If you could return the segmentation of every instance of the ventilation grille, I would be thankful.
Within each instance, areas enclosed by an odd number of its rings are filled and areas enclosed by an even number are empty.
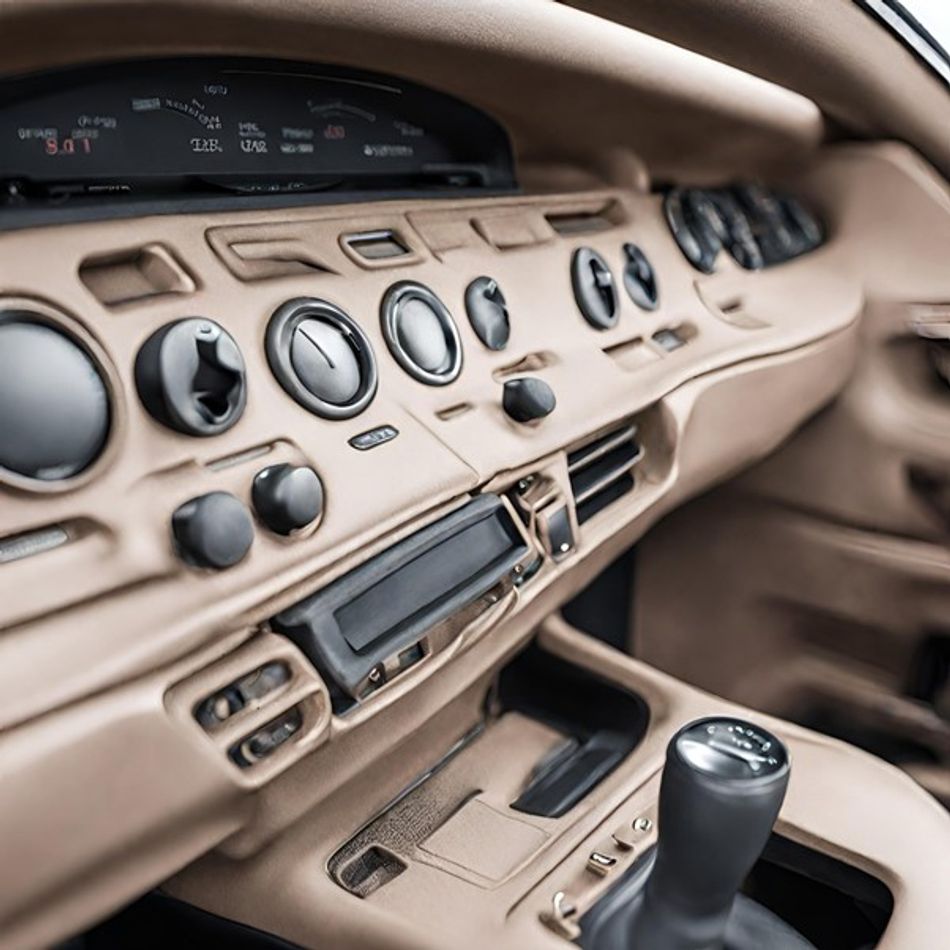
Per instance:
[[[631,424],[611,432],[569,453],[568,464],[571,487],[575,502],[578,523],[582,524],[612,503],[633,489],[635,482],[633,470],[643,457],[643,448],[637,440],[637,426]]]
[[[569,237],[606,231],[625,223],[627,217],[618,201],[609,201],[599,206],[551,211],[545,214],[546,220],[557,234]]]

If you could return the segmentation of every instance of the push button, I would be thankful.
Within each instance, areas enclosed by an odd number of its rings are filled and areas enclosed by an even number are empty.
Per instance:
[[[208,697],[200,703],[195,712],[195,719],[206,729],[214,729],[251,704],[271,694],[289,681],[291,676],[290,671],[286,664],[279,662],[272,662],[244,676]]]
[[[230,758],[241,768],[248,768],[273,754],[303,728],[303,720],[300,708],[294,707],[233,746],[229,751]]]

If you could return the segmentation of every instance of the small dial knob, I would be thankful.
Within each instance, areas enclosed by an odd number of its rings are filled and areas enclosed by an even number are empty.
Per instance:
[[[194,566],[218,569],[228,568],[240,562],[247,554],[252,546],[254,534],[253,521],[245,505],[230,493],[217,491],[194,498],[180,506],[172,515],[172,530],[181,558]]]
[[[288,535],[313,523],[322,514],[324,499],[323,485],[316,472],[311,467],[280,464],[265,468],[256,475],[252,487],[252,500],[254,509],[265,525],[277,534]]]
[[[542,380],[534,377],[523,377],[505,381],[503,392],[503,409],[509,417],[520,423],[528,423],[542,418],[550,414],[556,406],[556,397],[550,386]]]
[[[136,383],[142,403],[150,414],[161,423],[178,431],[197,436],[210,436],[224,432],[235,424],[243,412],[246,401],[246,385],[244,361],[235,340],[218,324],[202,318],[188,318],[164,326],[151,336],[142,347],[136,359],[135,372]]]
[[[490,277],[482,276],[469,283],[465,293],[465,304],[469,320],[480,341],[490,350],[503,350],[508,343],[510,332],[510,326],[506,300],[497,282]]]
[[[715,269],[717,259],[728,236],[724,221],[712,199],[702,190],[677,188],[669,192],[664,201],[664,212],[673,235],[683,254],[695,268],[705,273],[712,273]]]
[[[616,325],[619,313],[617,294],[613,276],[606,261],[598,252],[589,247],[581,247],[574,252],[571,264],[572,287],[577,305],[587,322],[596,329],[601,330],[609,329]]]
[[[658,288],[654,270],[649,260],[641,249],[636,244],[626,243],[623,249],[625,260],[623,275],[623,282],[628,294],[635,304],[644,310],[651,311],[657,308],[659,297]]]

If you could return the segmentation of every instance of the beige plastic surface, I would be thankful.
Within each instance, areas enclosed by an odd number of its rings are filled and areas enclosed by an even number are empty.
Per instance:
[[[655,727],[639,755],[568,819],[540,860],[506,861],[504,887],[479,889],[433,866],[402,908],[346,897],[324,872],[330,852],[473,725],[492,673],[567,599],[666,512],[773,450],[846,384],[857,350],[865,284],[857,256],[863,233],[833,230],[829,246],[806,258],[754,276],[728,265],[700,286],[670,237],[646,181],[675,177],[713,181],[754,172],[804,168],[816,155],[826,127],[814,103],[778,86],[547,0],[450,5],[431,0],[376,4],[196,0],[190,4],[105,0],[95,5],[14,0],[0,8],[0,53],[10,75],[95,58],[192,53],[249,53],[377,67],[452,92],[496,115],[511,131],[527,196],[479,201],[404,202],[99,222],[0,234],[0,295],[29,300],[75,329],[102,358],[116,405],[116,428],[102,462],[76,483],[41,492],[9,478],[0,488],[0,537],[64,523],[72,540],[50,552],[0,566],[0,812],[8,829],[0,855],[0,942],[12,948],[42,946],[63,938],[211,851],[170,886],[195,902],[314,945],[442,948],[447,935],[497,933],[502,945],[558,945],[537,919],[549,896],[544,876],[579,857],[624,800],[655,772],[664,739],[686,714],[719,706],[640,667],[568,636],[572,648],[643,690],[655,705]],[[647,451],[634,492],[579,530],[577,552],[556,565],[547,561],[534,580],[453,646],[400,677],[344,720],[315,709],[306,753],[255,790],[188,716],[196,692],[218,688],[216,669],[270,641],[260,628],[269,616],[485,488],[506,490],[525,474],[542,470],[568,494],[564,451],[629,418],[640,419]],[[832,743],[805,737],[795,746],[811,774],[860,778],[882,789],[867,802],[907,813],[909,824],[901,835],[854,809],[834,828],[826,798],[795,792],[790,820],[856,860],[884,869],[900,893],[892,946],[917,946],[943,912],[934,877],[917,879],[907,862],[947,844],[930,804],[896,774]],[[169,320],[196,314],[216,319],[240,342],[251,382],[246,414],[228,434],[196,441],[162,428],[141,409],[132,380],[133,357],[144,339]],[[344,307],[370,336],[380,367],[380,393],[365,414],[345,424],[319,420],[292,402],[269,373],[263,349],[264,327],[277,305],[299,294],[322,296]],[[258,525],[250,558],[217,576],[183,567],[174,554],[167,523],[176,505],[207,490],[229,490],[247,502],[254,472],[279,461],[314,465],[328,492],[321,526],[297,539],[277,538]],[[453,312],[465,347],[465,370],[451,387],[431,390],[408,378],[389,356],[378,326],[378,304],[389,283],[407,277],[430,284]],[[639,242],[659,271],[662,305],[647,316],[621,292],[620,324],[604,334],[587,327],[571,299],[568,266],[572,249],[585,242],[603,252],[617,276],[626,240]],[[163,247],[195,284],[129,301],[127,273],[88,288],[79,275],[84,262],[114,259],[138,248]],[[463,288],[482,272],[499,279],[512,313],[512,339],[505,353],[483,351],[464,317]],[[558,392],[557,414],[536,427],[519,427],[500,412],[501,378],[528,364]],[[341,246],[340,235],[385,227],[397,229],[414,254],[404,267],[365,266]],[[548,216],[576,211],[610,206],[610,229],[573,237],[556,233]],[[874,161],[845,150],[818,168],[830,168],[872,194],[881,186]],[[365,454],[350,450],[346,439],[383,423],[398,428],[399,438]],[[666,356],[649,340],[654,331],[688,326],[689,345]],[[869,216],[866,227],[910,237],[916,218]],[[325,698],[323,684],[311,682],[306,696]],[[440,843],[454,857],[461,837]]]
[[[793,719],[816,716],[902,750],[908,770],[944,802],[950,802],[950,727],[938,709],[907,695],[919,650],[926,635],[945,632],[950,603],[950,561],[947,554],[947,509],[916,487],[913,472],[926,472],[937,488],[950,482],[950,394],[937,378],[913,322],[938,317],[950,299],[950,192],[928,167],[901,148],[845,148],[834,153],[800,184],[837,224],[837,270],[860,276],[868,301],[863,321],[857,370],[839,400],[778,453],[734,483],[673,515],[645,540],[640,555],[634,641],[639,656],[670,673],[741,702]],[[692,543],[697,535],[707,539],[700,551]],[[698,642],[694,632],[701,625],[705,634]],[[880,214],[890,227],[877,227]]]
[[[682,723],[707,714],[745,715],[775,731],[790,747],[793,765],[789,792],[777,826],[781,834],[856,865],[882,879],[896,896],[894,914],[880,946],[884,950],[921,950],[938,945],[950,921],[939,869],[950,840],[950,826],[942,809],[901,772],[850,747],[692,689],[551,619],[542,626],[541,641],[545,648],[641,694],[651,706],[651,726],[636,753],[562,819],[544,820],[550,836],[529,862],[490,890],[446,867],[421,861],[364,900],[347,895],[323,873],[323,865],[338,840],[360,825],[365,814],[408,779],[434,749],[430,730],[421,731],[380,762],[380,770],[342,789],[266,851],[241,863],[210,855],[168,883],[168,891],[210,909],[274,931],[304,946],[351,948],[441,947],[560,948],[571,946],[540,922],[557,891],[565,890],[583,911],[655,840],[655,830],[633,838],[633,850],[618,848],[611,832],[641,815],[655,819],[656,777],[669,738]],[[614,871],[606,879],[586,870],[587,857],[595,850],[619,858]],[[447,707],[446,736],[451,736],[457,715],[478,715],[470,694],[463,694]],[[513,741],[508,755],[490,752],[500,770],[524,764],[523,746]],[[469,862],[491,860],[492,840],[467,841]],[[281,889],[267,889],[265,881],[282,880]],[[881,816],[900,816],[893,823]]]
[[[945,85],[884,24],[853,0],[644,0],[569,0],[571,5],[730,64],[805,95],[818,104],[831,121],[870,138],[894,138],[910,143],[946,174],[950,173],[950,102]]]
[[[338,236],[384,223],[412,236],[411,220],[452,213],[463,221],[487,208],[512,214],[570,206],[570,199],[542,198],[430,204],[365,205],[349,217],[334,209],[151,218],[136,222],[134,231],[173,250],[198,279],[196,292],[183,298],[154,298],[116,313],[99,303],[76,276],[82,261],[129,244],[129,223],[110,222],[0,234],[0,288],[57,303],[110,358],[121,411],[107,457],[73,491],[10,491],[0,514],[0,534],[11,535],[79,518],[91,526],[86,537],[45,554],[3,566],[8,593],[0,607],[0,699],[0,723],[9,725],[137,675],[211,640],[219,631],[263,619],[340,571],[355,551],[390,540],[410,521],[503,472],[542,458],[646,407],[691,378],[757,357],[793,349],[851,328],[861,307],[859,285],[833,265],[833,246],[763,274],[742,274],[724,259],[721,279],[742,285],[744,306],[764,324],[754,330],[728,324],[707,310],[693,289],[694,276],[662,222],[657,198],[629,191],[606,192],[626,209],[626,225],[572,238],[557,236],[531,247],[499,252],[482,242],[437,261],[415,237],[423,260],[417,265],[365,271],[342,251]],[[249,383],[248,405],[240,422],[222,436],[200,440],[161,427],[140,406],[132,376],[135,354],[148,335],[168,321],[197,314],[214,318],[235,337],[245,357]],[[281,302],[297,296],[322,296],[349,311],[369,336],[380,368],[379,392],[366,413],[344,423],[318,419],[290,399],[271,374],[262,345],[268,319]],[[327,503],[319,530],[301,538],[284,539],[259,526],[250,556],[230,571],[212,574],[183,566],[173,552],[168,519],[187,498],[212,490],[230,490],[248,502],[253,475],[267,464],[312,464],[323,479]],[[391,358],[379,328],[378,305],[388,285],[405,277],[422,281],[436,292],[454,315],[465,348],[465,366],[457,382],[430,388],[410,378]],[[583,321],[573,300],[569,272],[571,252],[584,242],[603,252],[619,279],[622,243],[632,238],[649,253],[660,275],[661,307],[645,315],[620,290],[621,316],[616,328],[598,333]],[[329,265],[327,272],[251,282],[235,279],[208,244],[205,233],[265,220],[306,222],[307,247]],[[520,426],[503,415],[497,371],[537,352],[545,355],[535,374],[549,382],[559,398],[556,413],[539,426]],[[512,326],[510,344],[501,354],[484,350],[466,321],[463,297],[468,282],[483,272],[497,278],[507,297]],[[696,335],[681,349],[667,355],[648,340],[655,330],[687,323]],[[384,423],[396,427],[400,437],[370,452],[356,452],[346,440]],[[638,342],[657,359],[631,363],[616,348]],[[805,398],[794,412],[801,420],[819,404],[818,395]],[[41,569],[45,584],[25,582]],[[40,683],[31,673],[41,666],[47,672]]]

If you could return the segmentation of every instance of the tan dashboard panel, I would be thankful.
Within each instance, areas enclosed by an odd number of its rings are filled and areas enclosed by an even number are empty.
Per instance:
[[[590,234],[556,235],[527,247],[503,250],[482,243],[439,261],[409,223],[449,214],[462,222],[492,212],[557,214],[577,199],[563,198],[368,205],[345,217],[338,208],[145,218],[134,222],[102,222],[0,234],[0,292],[50,302],[82,326],[113,363],[121,418],[98,478],[67,492],[9,491],[0,527],[4,537],[63,523],[87,526],[76,541],[4,567],[10,580],[48,565],[47,584],[13,583],[2,608],[0,650],[4,684],[0,720],[10,724],[181,655],[223,629],[262,618],[291,601],[296,589],[348,555],[499,474],[547,455],[650,405],[690,377],[801,346],[852,325],[862,305],[857,285],[832,267],[832,246],[759,274],[744,274],[724,259],[720,277],[759,325],[737,327],[703,305],[694,288],[694,275],[663,223],[657,197],[613,190],[597,196],[623,210],[621,221]],[[215,320],[233,336],[244,355],[249,383],[247,408],[239,422],[222,435],[198,440],[160,425],[145,412],[137,395],[132,369],[141,343],[166,322],[195,314]],[[294,402],[274,379],[264,350],[265,327],[283,301],[300,297],[324,298],[348,311],[369,337],[379,369],[379,391],[365,413],[344,422],[320,419]],[[265,464],[310,464],[323,480],[327,500],[320,528],[310,536],[284,538],[258,528],[249,558],[229,571],[213,574],[184,567],[175,556],[169,529],[171,513],[188,498],[217,489],[248,500],[253,477]],[[392,357],[380,327],[380,301],[393,281],[419,280],[438,295],[454,318],[465,354],[461,376],[448,386],[427,386],[408,376]],[[573,249],[586,244],[600,251],[618,276],[624,240],[641,243],[660,276],[661,306],[650,314],[640,311],[620,289],[620,318],[614,328],[599,333],[583,320],[572,296],[570,266]],[[195,275],[194,293],[154,297],[116,310],[99,301],[81,280],[82,263],[130,246],[134,234],[144,246],[161,244]],[[239,280],[226,269],[212,245],[222,229],[263,223],[298,222],[306,226],[307,247],[328,269],[258,281]],[[489,274],[505,291],[511,316],[511,341],[501,353],[484,349],[465,317],[464,289],[480,274]],[[516,424],[501,411],[502,379],[523,363],[554,389],[559,404],[552,418],[531,426]],[[340,235],[396,225],[418,249],[419,264],[364,270],[342,250]],[[346,440],[379,426],[393,426],[399,437],[370,451],[355,451]],[[670,353],[655,345],[654,333],[678,328],[686,344]],[[39,690],[30,672],[39,665],[48,672]],[[630,359],[631,348],[651,359]]]
[[[583,525],[577,556],[538,575],[521,593],[521,608],[440,664],[396,680],[356,714],[331,719],[329,740],[258,791],[252,804],[240,800],[243,783],[217,747],[177,710],[172,714],[160,705],[163,692],[193,678],[211,692],[222,683],[212,672],[220,661],[237,670],[246,630],[218,639],[204,651],[122,690],[111,690],[9,732],[0,743],[0,756],[29,749],[10,794],[18,796],[4,814],[31,831],[32,848],[45,839],[36,829],[53,820],[78,821],[86,808],[85,795],[75,794],[66,800],[30,795],[34,778],[48,788],[62,788],[84,773],[68,756],[48,758],[46,752],[60,747],[56,735],[68,736],[75,713],[86,708],[108,735],[121,735],[129,701],[142,694],[148,699],[143,727],[167,735],[170,771],[185,757],[196,756],[215,781],[191,806],[216,815],[194,834],[178,823],[186,838],[168,832],[171,853],[152,851],[153,863],[141,865],[137,844],[144,834],[135,817],[132,826],[112,824],[109,838],[76,838],[70,860],[85,886],[74,904],[69,894],[54,895],[59,865],[55,863],[11,893],[18,904],[0,903],[0,919],[9,920],[10,945],[28,947],[64,936],[157,883],[218,842],[222,852],[202,867],[251,868],[247,860],[284,834],[305,843],[292,829],[305,815],[324,814],[331,827],[326,840],[336,847],[350,827],[337,822],[334,802],[346,802],[366,819],[477,722],[490,676],[558,605],[577,591],[679,499],[669,492],[680,481],[688,494],[766,451],[773,441],[788,435],[807,413],[814,411],[846,378],[854,345],[853,329],[806,347],[707,375],[680,388],[673,404],[656,423],[657,446],[663,431],[670,454],[690,433],[689,417],[713,393],[716,407],[702,422],[723,429],[745,406],[743,458],[725,438],[712,443],[702,459],[671,467],[669,454],[626,501]],[[162,763],[151,743],[122,743],[121,757],[129,772],[147,775]],[[160,783],[140,790],[143,797],[136,812],[161,824],[170,800]],[[378,918],[386,946],[419,946],[419,933],[385,916]],[[543,465],[555,471],[565,464],[561,456],[512,471],[512,480]],[[662,693],[647,692],[654,717],[663,716],[666,705]],[[767,385],[785,396],[774,404],[753,399]],[[18,906],[34,906],[35,899],[43,901],[43,914],[19,917]],[[306,866],[310,884],[326,873],[318,860]],[[203,887],[192,899],[207,906],[216,890]],[[93,797],[100,795],[95,781],[81,783]],[[368,906],[359,916],[366,922],[379,916]],[[357,800],[347,788],[355,781],[363,791]],[[0,870],[4,880],[16,870],[5,862]],[[234,804],[222,812],[218,804],[221,795]],[[126,873],[130,861],[140,869],[135,877]],[[191,796],[187,786],[176,793]]]
[[[940,712],[938,686],[927,692],[928,646],[944,636],[950,599],[945,488],[950,460],[950,397],[916,328],[925,319],[939,329],[950,295],[950,191],[931,168],[901,145],[845,147],[834,151],[800,185],[837,225],[837,269],[859,275],[867,294],[854,375],[838,399],[778,452],[730,484],[674,514],[644,541],[638,558],[638,595],[631,627],[640,658],[701,687],[774,714],[823,727],[892,756],[943,802],[949,801],[950,728]],[[708,540],[700,551],[691,543],[698,534]],[[695,631],[700,625],[706,633],[697,645]]]
[[[633,150],[658,178],[688,177],[702,179],[806,160],[825,132],[819,112],[807,99],[710,59],[547,0],[486,0],[474,5],[441,0],[403,0],[381,4],[288,0],[262,5],[251,0],[226,3],[204,0],[186,5],[150,0],[118,0],[90,5],[26,0],[5,4],[0,14],[0,43],[5,73],[13,74],[102,59],[104,49],[112,59],[162,55],[243,54],[340,63],[397,74],[446,91],[485,109],[510,129],[520,160],[554,166],[563,162],[605,172],[613,149]]]
[[[723,257],[717,276],[698,279],[667,230],[657,197],[629,187],[576,194],[165,216],[0,233],[0,293],[67,314],[107,359],[122,416],[100,470],[54,493],[11,484],[3,488],[0,535],[7,537],[66,523],[68,543],[1,565],[5,596],[0,617],[0,716],[11,750],[30,746],[17,789],[87,776],[73,757],[55,760],[57,726],[86,708],[102,725],[101,749],[116,750],[130,689],[149,696],[143,730],[167,737],[169,758],[194,756],[210,778],[195,794],[158,785],[141,810],[148,826],[161,829],[183,794],[201,832],[178,838],[134,876],[122,875],[146,832],[133,815],[107,841],[76,838],[69,869],[85,883],[79,903],[60,889],[57,864],[13,893],[24,907],[43,900],[49,932],[5,909],[22,945],[63,935],[157,882],[217,844],[230,862],[255,854],[363,773],[374,783],[371,802],[399,790],[395,783],[470,726],[490,676],[543,619],[671,507],[769,451],[837,392],[850,373],[863,299],[860,283],[836,265],[834,228],[825,248],[761,273],[746,273]],[[469,624],[455,640],[388,684],[348,716],[326,717],[325,700],[314,699],[303,733],[314,751],[248,781],[187,716],[195,697],[222,685],[209,675],[181,707],[182,682],[212,663],[230,668],[245,640],[251,650],[268,618],[456,507],[481,488],[506,493],[526,477],[543,473],[564,502],[570,499],[566,452],[633,423],[646,451],[629,497],[577,526],[576,551],[556,560],[549,553],[535,577]],[[226,433],[202,440],[182,435],[157,423],[143,408],[132,377],[141,344],[168,321],[198,315],[215,320],[233,336],[243,353],[250,387],[244,416]],[[292,400],[272,374],[265,349],[265,326],[283,301],[302,296],[322,297],[348,312],[369,339],[379,368],[379,390],[366,412],[348,421],[320,419]],[[323,481],[326,506],[317,528],[284,539],[256,523],[250,556],[231,570],[213,573],[185,566],[176,555],[169,524],[176,506],[205,491],[230,491],[248,506],[253,477],[265,464],[311,464]],[[380,303],[392,282],[415,279],[434,290],[453,317],[464,352],[463,370],[453,383],[431,388],[409,376],[391,355],[380,324]],[[627,240],[640,244],[659,274],[660,306],[648,314],[621,291],[618,324],[601,332],[586,323],[572,297],[571,254],[583,244],[598,250],[618,277]],[[135,248],[161,247],[194,284],[116,304],[109,282],[88,284],[88,262],[125,260]],[[465,315],[464,288],[483,273],[497,279],[508,300],[512,335],[504,352],[483,349]],[[515,423],[501,411],[502,384],[522,372],[549,381],[559,400],[554,414],[531,427]],[[413,263],[365,268],[341,246],[341,235],[396,229],[416,256]],[[290,230],[298,236],[275,259],[304,262],[305,269],[239,275],[216,237],[238,235],[239,257],[259,261],[269,237],[285,243]],[[378,769],[393,746],[426,734],[430,740],[380,782]],[[396,439],[358,452],[348,440],[382,425],[399,430]],[[45,815],[40,797],[8,810],[37,835]],[[562,220],[582,208],[597,212],[593,230],[566,230]],[[126,752],[127,766],[149,772],[147,742]],[[85,803],[81,795],[53,814],[72,822]],[[200,819],[222,796],[231,804],[211,822]],[[683,345],[668,351],[656,337],[673,329]],[[257,784],[252,817],[241,795]],[[543,548],[544,531],[532,528],[531,547]],[[325,697],[322,685],[309,683],[307,696]]]

